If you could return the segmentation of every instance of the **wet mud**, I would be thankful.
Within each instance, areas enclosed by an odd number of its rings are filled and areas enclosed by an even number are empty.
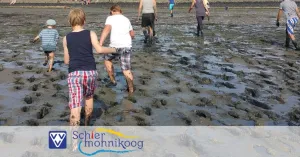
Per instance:
[[[103,64],[103,59],[101,55],[95,56],[99,73],[98,86],[94,98],[94,107],[91,125],[137,125],[141,126],[150,125],[247,125],[300,125],[300,107],[299,58],[299,53],[292,48],[284,49],[285,31],[284,26],[277,28],[274,23],[277,9],[232,9],[228,10],[212,8],[210,20],[204,19],[204,38],[195,36],[196,27],[194,14],[187,14],[187,9],[175,9],[173,18],[169,17],[168,8],[160,8],[159,17],[156,28],[157,36],[154,43],[150,46],[143,43],[143,38],[140,26],[136,21],[136,11],[131,8],[124,8],[123,12],[132,22],[136,35],[133,41],[132,66],[134,77],[135,91],[133,96],[129,96],[126,90],[126,83],[118,62],[115,62],[115,70],[117,86],[109,89],[105,85],[109,80]],[[62,37],[72,30],[68,25],[66,17],[69,9],[43,9],[1,8],[0,13],[0,20],[3,24],[0,34],[0,125],[27,125],[31,126],[44,125],[69,125],[69,119],[70,111],[68,105],[67,66],[63,64]],[[39,44],[32,44],[28,42],[41,30],[44,23],[49,18],[55,19],[58,24],[57,28],[61,36],[56,55],[53,72],[47,73],[47,68],[42,65],[44,57]],[[90,7],[85,9],[87,13],[86,29],[95,30],[99,36],[109,11],[104,7]]]

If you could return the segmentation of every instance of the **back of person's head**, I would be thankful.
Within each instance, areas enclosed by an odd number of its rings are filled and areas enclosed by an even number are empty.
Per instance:
[[[118,12],[122,13],[121,7],[119,5],[116,4],[114,5],[110,8],[111,13],[112,12]]]
[[[84,25],[86,18],[85,16],[85,12],[80,8],[74,8],[76,9],[72,9],[69,14],[68,19],[69,17],[69,22],[72,27],[77,25],[82,26]]]

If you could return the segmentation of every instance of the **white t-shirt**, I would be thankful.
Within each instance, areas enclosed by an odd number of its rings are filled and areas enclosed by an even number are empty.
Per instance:
[[[129,32],[132,30],[133,30],[131,23],[129,19],[123,15],[119,14],[121,15],[115,15],[109,16],[106,20],[105,26],[106,25],[111,25],[110,42],[110,47],[119,48],[132,47],[132,39]]]

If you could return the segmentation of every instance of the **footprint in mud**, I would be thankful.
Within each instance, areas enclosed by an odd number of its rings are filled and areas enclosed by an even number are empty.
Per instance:
[[[192,125],[192,120],[184,114],[180,112],[178,112],[177,115],[179,118],[185,122],[185,124],[189,126]]]
[[[27,79],[30,83],[32,83],[37,79],[33,76],[31,76],[31,77]]]
[[[150,124],[146,122],[145,118],[143,118],[139,116],[133,116],[133,118],[137,121],[137,125],[140,126],[150,126]]]
[[[169,91],[164,89],[165,90],[160,90],[162,91],[158,92],[164,95],[169,95],[171,93]]]
[[[152,103],[152,106],[156,108],[160,108],[162,106],[166,106],[168,104],[167,100],[161,99],[154,99]]]
[[[26,68],[28,70],[32,70],[33,68],[33,66],[31,65],[27,65]]]
[[[272,108],[270,106],[265,103],[259,101],[254,99],[249,98],[248,101],[249,103],[255,106],[265,109],[269,110]]]
[[[29,120],[27,120],[26,123],[28,126],[39,126],[39,122],[37,120],[31,119]]]
[[[248,95],[249,95],[256,98],[259,97],[259,91],[257,89],[247,88],[249,87],[245,88],[245,94]]]
[[[14,80],[15,78],[14,83],[17,85],[24,85],[25,83],[23,81],[22,77],[15,77]]]
[[[168,78],[172,78],[171,73],[167,71],[162,71],[161,74]]]
[[[35,84],[31,86],[30,89],[30,90],[35,91],[37,91],[39,87],[39,84]]]
[[[213,83],[213,82],[210,78],[204,77],[200,78],[197,79],[197,80],[199,84],[205,85],[209,85]]]
[[[209,112],[202,110],[196,110],[195,113],[197,116],[205,118],[211,120],[212,118],[211,114]]]
[[[213,106],[213,104],[211,100],[207,98],[203,97],[202,97],[198,99],[198,104],[197,102],[196,106],[202,106],[200,107],[207,106]]]
[[[218,82],[214,85],[217,87],[226,87],[231,89],[235,89],[236,87],[232,84],[228,82]]]
[[[23,66],[24,63],[20,61],[17,61],[16,64],[18,66]]]
[[[152,114],[152,109],[149,107],[144,107],[143,110],[146,115],[151,116]]]
[[[248,118],[251,120],[256,120],[262,118],[263,118],[263,113],[262,113],[259,111],[252,111],[248,113]]]
[[[48,113],[49,115],[50,109],[50,108],[43,106],[37,114],[37,119],[43,119]]]
[[[21,90],[25,87],[23,86],[17,86],[17,85],[13,87],[15,90]]]
[[[21,106],[21,111],[24,112],[28,112],[34,107],[30,106],[23,106],[22,108]]]
[[[277,86],[277,84],[269,80],[265,79],[263,81],[268,84],[270,85],[274,85]]]
[[[189,63],[189,58],[185,57],[183,57],[179,59],[178,63],[182,64],[183,65],[188,65]]]
[[[32,104],[33,102],[33,98],[30,96],[25,96],[24,101],[26,104]]]
[[[190,91],[194,93],[200,93],[200,91],[198,89],[194,88],[190,88]]]
[[[295,108],[297,109],[294,109],[290,112],[288,114],[290,122],[289,123],[293,125],[298,126],[300,125],[300,109],[299,108]]]
[[[240,117],[239,114],[238,114],[234,111],[229,111],[228,114],[229,115],[234,118],[237,119],[241,118]]]

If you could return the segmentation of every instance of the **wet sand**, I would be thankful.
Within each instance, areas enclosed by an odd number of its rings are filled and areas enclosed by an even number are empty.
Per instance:
[[[161,125],[165,126],[178,125],[300,125],[299,95],[299,53],[291,48],[287,49],[283,47],[285,40],[285,28],[282,21],[279,29],[275,25],[277,9],[231,9],[227,11],[212,8],[210,22],[205,19],[204,38],[195,36],[196,27],[195,26],[196,20],[193,13],[187,15],[187,9],[175,9],[174,18],[169,17],[167,8],[159,8],[159,19],[156,26],[157,32],[156,43],[150,46],[144,44],[140,26],[136,21],[136,9],[129,7],[123,9],[125,15],[130,18],[137,36],[133,42],[132,66],[136,90],[133,97],[128,97],[125,80],[123,76],[118,62],[114,65],[118,84],[115,88],[105,88],[108,79],[101,55],[96,56],[98,72],[100,73],[98,81],[99,86],[95,94],[95,105],[92,125]],[[42,66],[44,55],[40,48],[40,43],[32,44],[28,42],[41,30],[44,23],[47,19],[52,18],[56,20],[58,24],[57,28],[61,36],[60,41],[71,29],[68,25],[66,17],[70,9],[43,9],[1,8],[0,13],[0,19],[3,24],[0,33],[0,64],[4,66],[0,74],[0,125],[68,125],[69,114],[68,101],[68,89],[66,80],[67,72],[67,66],[63,64],[62,42],[59,42],[54,65],[55,71],[51,73],[46,72],[47,68]],[[107,6],[86,8],[87,16],[86,28],[95,31],[100,35],[109,11]]]

